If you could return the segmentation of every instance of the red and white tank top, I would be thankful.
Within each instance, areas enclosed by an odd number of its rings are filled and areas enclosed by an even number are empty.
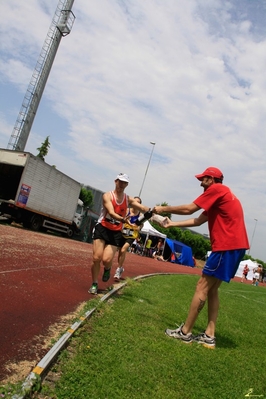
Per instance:
[[[104,206],[103,205],[101,212],[98,222],[102,224],[105,227],[111,230],[118,231],[122,230],[123,224],[117,220],[113,219],[109,214]],[[125,193],[124,195],[121,203],[118,203],[116,199],[113,191],[110,192],[111,199],[114,209],[115,212],[124,218],[126,216],[128,205],[128,197]]]

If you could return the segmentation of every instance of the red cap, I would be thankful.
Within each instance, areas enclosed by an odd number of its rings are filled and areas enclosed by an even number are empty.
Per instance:
[[[222,173],[218,168],[214,167],[209,167],[202,173],[194,176],[201,181],[205,176],[209,176],[220,179],[222,182],[224,177]]]

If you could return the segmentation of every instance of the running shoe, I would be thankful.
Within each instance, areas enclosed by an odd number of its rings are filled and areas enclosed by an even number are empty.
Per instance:
[[[168,329],[165,330],[165,334],[169,336],[170,337],[181,340],[182,341],[185,343],[189,344],[193,342],[193,338],[192,333],[185,334],[182,332],[182,328],[184,324],[183,322],[178,328],[174,330]]]
[[[204,347],[212,349],[215,349],[216,342],[216,338],[214,337],[212,337],[208,336],[205,332],[193,337],[193,341],[199,343],[197,344],[202,344]]]
[[[109,268],[110,269],[105,269],[104,267],[104,271],[102,276],[102,280],[103,282],[107,282],[110,278],[110,273],[111,269]]]
[[[98,290],[98,285],[97,283],[93,283],[91,287],[88,291],[91,295],[92,294],[96,295]]]
[[[114,277],[114,280],[119,281],[120,281],[121,276],[124,271],[124,268],[122,267],[118,267],[116,270]]]

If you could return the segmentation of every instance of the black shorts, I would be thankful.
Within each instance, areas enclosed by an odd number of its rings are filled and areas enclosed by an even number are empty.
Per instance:
[[[121,243],[121,247],[123,247],[125,243],[127,243],[131,246],[135,240],[133,237],[133,239],[131,238],[127,238],[123,237],[123,236],[122,234]]]
[[[93,235],[92,236],[93,240],[98,239],[105,241],[105,244],[114,246],[121,247],[122,241],[122,235],[121,231],[114,231],[109,229],[105,227],[100,223],[97,223],[93,231]]]

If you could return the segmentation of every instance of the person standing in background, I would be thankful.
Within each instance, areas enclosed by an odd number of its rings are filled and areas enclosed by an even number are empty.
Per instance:
[[[260,277],[262,272],[262,268],[261,265],[258,265],[257,267],[253,269],[253,281],[252,285],[257,286],[259,285]]]
[[[244,279],[247,280],[247,276],[249,271],[248,265],[246,264],[243,269],[243,272],[241,281],[242,283]]]
[[[143,255],[147,257],[151,257],[152,255],[151,251],[152,241],[150,237],[149,236],[146,242],[144,250],[144,254]]]

